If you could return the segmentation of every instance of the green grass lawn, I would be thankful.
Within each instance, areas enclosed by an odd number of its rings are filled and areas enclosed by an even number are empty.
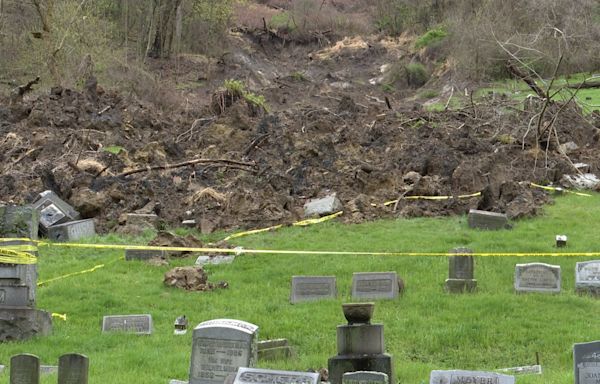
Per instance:
[[[28,352],[40,356],[43,364],[55,364],[63,353],[78,352],[90,356],[90,383],[167,383],[170,378],[187,379],[193,334],[173,336],[173,322],[178,315],[186,314],[193,326],[203,321],[216,318],[235,318],[258,324],[260,339],[287,338],[297,351],[297,360],[258,363],[261,367],[302,371],[326,367],[328,358],[336,354],[336,326],[345,322],[340,305],[349,301],[352,272],[396,271],[406,283],[405,294],[396,300],[377,301],[373,321],[385,325],[386,350],[392,354],[397,378],[392,382],[428,384],[429,371],[436,369],[490,370],[535,363],[535,353],[539,352],[544,371],[543,376],[519,376],[516,383],[563,384],[573,381],[572,344],[600,339],[600,300],[574,294],[574,264],[586,258],[553,257],[477,257],[475,273],[479,283],[477,294],[452,295],[444,292],[443,285],[448,272],[448,260],[444,257],[427,257],[288,255],[242,255],[232,265],[208,266],[211,281],[228,280],[230,288],[211,292],[188,292],[162,286],[163,274],[171,267],[193,264],[194,258],[172,260],[172,266],[155,267],[144,263],[119,260],[123,251],[49,248],[41,248],[39,271],[42,280],[112,262],[95,272],[56,281],[38,289],[38,307],[53,312],[67,314],[67,322],[55,318],[52,336],[0,345],[0,364],[8,364],[11,355]],[[286,228],[279,231],[237,239],[236,244],[249,249],[446,252],[454,247],[467,246],[478,252],[553,252],[555,234],[567,234],[569,239],[568,251],[587,252],[600,251],[600,194],[589,198],[574,196],[561,197],[538,218],[516,222],[512,231],[484,232],[468,229],[465,218],[390,220],[349,226],[331,222],[304,228]],[[514,294],[513,289],[514,265],[527,262],[545,262],[562,266],[562,288],[561,294]],[[291,275],[336,275],[339,299],[289,305]],[[149,336],[101,333],[102,315],[152,313],[155,332]],[[112,235],[93,240],[102,243],[144,243],[147,239],[122,239]],[[42,383],[56,383],[56,374],[42,378]],[[0,377],[0,383],[9,383],[6,370]]]

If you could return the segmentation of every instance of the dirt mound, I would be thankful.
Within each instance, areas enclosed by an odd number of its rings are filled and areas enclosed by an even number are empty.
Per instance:
[[[563,108],[556,122],[556,131],[545,145],[535,146],[534,111],[523,111],[517,103],[506,100],[487,100],[461,109],[442,112],[429,112],[413,108],[413,102],[398,102],[399,94],[385,94],[368,80],[381,74],[380,65],[398,57],[398,43],[349,38],[330,48],[317,47],[278,53],[265,46],[266,53],[240,51],[222,65],[223,78],[241,77],[253,72],[263,77],[262,87],[251,91],[267,96],[270,113],[256,115],[247,99],[233,100],[216,116],[208,104],[186,112],[166,112],[118,93],[100,90],[81,92],[59,88],[13,105],[0,104],[0,147],[2,170],[0,177],[0,200],[28,203],[42,190],[52,189],[82,213],[83,218],[95,217],[100,231],[118,230],[123,213],[144,212],[157,214],[161,225],[180,226],[183,220],[192,220],[206,233],[219,229],[258,228],[302,219],[302,208],[306,200],[335,192],[344,205],[343,221],[356,222],[386,217],[432,216],[465,213],[470,207],[507,213],[512,219],[535,214],[548,197],[544,191],[529,188],[529,183],[557,183],[564,174],[576,174],[573,163],[588,163],[591,174],[600,171],[597,131],[575,107]],[[568,157],[559,151],[559,144],[573,141],[578,147]],[[278,67],[278,74],[254,68],[255,63],[261,68]],[[439,200],[422,200],[418,196],[449,196]],[[155,244],[173,244],[171,237]]]

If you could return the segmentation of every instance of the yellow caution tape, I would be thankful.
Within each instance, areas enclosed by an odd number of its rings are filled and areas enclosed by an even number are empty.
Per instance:
[[[227,237],[222,241],[228,241],[232,239],[265,232],[273,231],[281,228],[287,225],[281,224],[265,228],[246,231],[234,234]],[[309,219],[297,222],[291,224],[291,226],[306,226],[321,223],[338,217],[344,213],[341,211],[336,213],[326,216],[319,218],[313,219]]]
[[[65,314],[53,313],[50,315],[54,318],[58,318],[64,320],[62,321],[67,321],[67,315]]]
[[[105,267],[104,263],[99,265],[97,265],[92,268],[85,270],[77,272],[67,274],[43,281],[38,282],[37,285],[40,286],[44,285],[48,283],[63,279],[74,276],[93,272],[101,268]]]
[[[481,192],[476,192],[476,193],[454,196],[405,196],[401,198],[403,200],[430,200],[434,201],[441,200],[460,199],[464,199],[481,196]],[[388,201],[383,203],[384,206],[389,206],[397,203],[401,199],[395,199],[397,200]],[[371,205],[375,207],[379,205],[372,203]]]
[[[530,186],[550,191],[563,192],[585,197],[591,197],[592,195],[584,193],[572,191],[558,187],[544,186],[536,184],[532,182]]]
[[[0,247],[0,263],[12,264],[16,264],[31,265],[37,263],[37,257],[29,253],[23,251],[13,250],[7,247]]]

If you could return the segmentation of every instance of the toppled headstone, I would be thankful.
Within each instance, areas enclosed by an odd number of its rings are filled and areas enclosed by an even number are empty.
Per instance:
[[[335,299],[337,296],[336,276],[292,276],[290,302],[293,304],[305,301],[312,301],[326,299]]]
[[[291,358],[295,354],[289,343],[287,339],[275,339],[271,340],[260,341],[257,343],[258,349],[258,356],[259,360],[282,360]]]
[[[230,254],[232,255],[200,255],[196,260],[195,264],[201,266],[209,264],[211,265],[230,264],[235,260],[236,255]]]
[[[112,315],[103,317],[102,328],[102,333],[111,332],[129,332],[139,334],[152,334],[153,328],[152,316],[149,314],[145,314],[141,315]]]
[[[433,370],[430,375],[430,384],[451,384],[474,383],[507,384],[515,384],[515,376],[506,375],[492,372],[475,371],[453,370]]]
[[[223,384],[229,375],[238,371],[239,367],[253,367],[257,360],[257,352],[258,326],[244,321],[231,319],[216,319],[201,323],[194,329],[189,379],[189,384]]]
[[[182,288],[191,291],[207,291],[219,288],[228,288],[228,282],[220,282],[216,284],[208,282],[208,276],[201,266],[190,266],[188,267],[177,267],[165,273],[164,280],[164,284],[168,286]]]
[[[323,216],[335,213],[343,209],[342,203],[340,201],[337,197],[335,193],[334,193],[323,198],[317,199],[312,199],[305,203],[304,208],[304,217]]]
[[[46,233],[49,227],[53,225],[60,224],[65,222],[78,220],[80,218],[80,214],[70,205],[63,200],[54,192],[50,190],[48,190],[39,194],[37,199],[33,204],[34,208],[40,213],[40,230],[44,233]]]
[[[576,292],[582,294],[589,294],[595,296],[600,296],[600,260],[593,260],[595,261],[580,262],[576,263],[575,274],[575,284]]]
[[[519,293],[528,292],[555,293],[560,293],[561,287],[561,270],[560,266],[541,263],[530,263],[526,264],[517,264],[515,268],[515,278],[514,285],[515,291]]]
[[[574,372],[575,380],[575,384],[596,384],[600,375],[600,341],[594,341],[592,342],[574,344],[573,349]]]
[[[468,215],[468,221],[469,227],[477,229],[491,230],[510,229],[511,227],[508,222],[508,218],[506,214],[497,213],[471,209]]]
[[[48,228],[48,238],[54,241],[61,242],[74,241],[95,236],[96,234],[94,220],[92,219],[86,219],[84,220],[73,221],[62,224],[54,225]]]
[[[58,384],[88,384],[89,364],[89,359],[87,356],[80,354],[66,354],[59,357],[58,374]]]
[[[239,367],[233,383],[236,384],[271,384],[275,383],[280,384],[320,384],[320,376],[318,373],[308,372],[282,371],[276,370]]]
[[[357,300],[366,299],[394,299],[398,297],[400,289],[399,286],[399,280],[396,272],[362,272],[358,273],[354,273],[352,283],[352,298]]]

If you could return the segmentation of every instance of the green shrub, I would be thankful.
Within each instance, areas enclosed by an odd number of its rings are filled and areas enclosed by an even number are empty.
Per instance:
[[[415,49],[419,49],[433,45],[438,43],[445,39],[448,35],[447,31],[442,28],[436,28],[426,32],[426,33],[420,36],[415,42]]]
[[[414,87],[419,87],[424,85],[429,79],[429,75],[426,69],[423,64],[417,63],[410,63],[405,67],[406,71],[407,81],[408,85]]]

